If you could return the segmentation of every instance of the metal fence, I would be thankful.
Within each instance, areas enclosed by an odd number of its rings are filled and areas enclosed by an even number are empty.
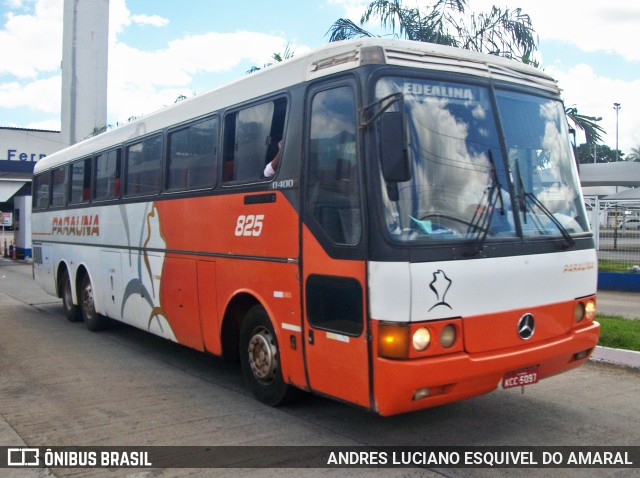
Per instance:
[[[596,196],[585,196],[585,203],[589,214],[597,251],[598,251],[599,271],[640,273],[640,200],[628,200],[623,199],[615,200],[600,199]]]

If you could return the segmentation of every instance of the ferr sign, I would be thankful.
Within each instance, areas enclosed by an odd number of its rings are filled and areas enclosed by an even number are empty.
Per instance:
[[[3,212],[1,213],[0,214],[0,226],[4,227],[8,227],[12,226],[13,218],[13,214],[10,212]]]

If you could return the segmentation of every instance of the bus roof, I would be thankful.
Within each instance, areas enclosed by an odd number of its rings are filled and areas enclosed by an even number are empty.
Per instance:
[[[162,109],[102,134],[92,137],[46,157],[36,163],[34,173],[49,169],[73,159],[87,156],[144,135],[203,116],[226,107],[248,101],[300,83],[368,64],[385,64],[464,74],[501,80],[542,89],[558,95],[560,91],[555,80],[539,69],[510,59],[437,44],[394,39],[367,38],[330,43],[309,52],[248,75],[230,83]]]

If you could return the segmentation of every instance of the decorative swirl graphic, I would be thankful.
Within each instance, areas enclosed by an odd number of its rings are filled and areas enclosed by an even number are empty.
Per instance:
[[[167,315],[160,302],[158,286],[154,283],[160,280],[160,273],[164,260],[162,255],[153,255],[149,254],[150,249],[158,248],[163,249],[165,241],[160,232],[160,228],[153,223],[159,221],[159,212],[155,203],[152,203],[149,211],[145,213],[145,218],[140,231],[140,250],[137,263],[137,276],[130,280],[125,287],[120,316],[125,317],[125,307],[129,308],[129,317],[140,326],[144,324],[150,332],[155,326],[162,336],[175,340],[175,335],[169,323]],[[146,323],[140,323],[141,315],[146,317]],[[154,274],[154,270],[158,270],[158,275]]]
[[[445,306],[452,310],[452,308],[446,301],[446,295],[452,283],[452,281],[446,276],[445,272],[441,270],[437,270],[437,271],[433,273],[433,280],[430,284],[430,289],[436,294],[437,303],[432,306],[429,310],[430,311],[439,306]]]

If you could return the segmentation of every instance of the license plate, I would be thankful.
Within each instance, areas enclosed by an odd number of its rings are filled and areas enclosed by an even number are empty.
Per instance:
[[[538,371],[536,366],[531,368],[510,372],[503,376],[502,387],[505,389],[521,386],[530,385],[538,382]]]

